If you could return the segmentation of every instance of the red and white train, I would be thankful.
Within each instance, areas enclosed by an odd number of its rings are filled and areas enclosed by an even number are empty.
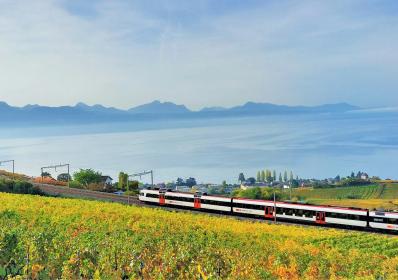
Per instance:
[[[152,190],[146,189],[140,191],[139,200],[146,203],[150,203],[165,206],[171,206],[204,211],[238,215],[242,216],[259,217],[267,219],[275,219],[293,222],[300,223],[350,227],[357,228],[383,230],[393,232],[398,232],[398,213],[390,212],[386,212],[370,211],[366,209],[346,208],[330,206],[320,206],[282,202],[277,202],[262,200],[257,200],[238,198],[232,198],[202,194],[198,193],[194,194],[162,190]]]

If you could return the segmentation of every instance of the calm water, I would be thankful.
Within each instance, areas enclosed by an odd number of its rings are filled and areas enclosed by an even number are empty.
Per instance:
[[[322,178],[348,174],[352,171],[364,170],[371,175],[398,178],[398,114],[356,114],[338,116],[280,116],[214,120],[199,120],[164,122],[111,124],[91,126],[49,127],[31,128],[1,128],[0,139],[0,159],[16,159],[16,172],[39,176],[41,166],[62,163],[70,163],[72,171],[82,168],[92,168],[115,177],[122,170],[131,173],[149,169],[153,169],[155,173],[155,181],[171,181],[179,177],[195,177],[201,182],[220,182],[225,179],[229,182],[236,182],[239,172],[244,172],[246,176],[255,176],[257,170],[264,168],[275,169],[279,172],[286,169],[291,170],[300,177],[311,177]]]

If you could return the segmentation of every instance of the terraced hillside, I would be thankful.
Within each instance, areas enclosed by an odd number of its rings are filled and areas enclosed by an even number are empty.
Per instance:
[[[398,238],[371,234],[330,229],[269,224],[257,222],[240,221],[229,218],[213,217],[202,214],[180,213],[111,203],[0,193],[0,278],[5,279],[60,279],[398,279]]]
[[[376,184],[365,186],[358,186],[346,187],[330,188],[308,189],[297,189],[293,190],[292,195],[298,199],[309,203],[344,206],[359,207],[363,208],[397,210],[398,208],[398,183],[382,183],[380,184]]]

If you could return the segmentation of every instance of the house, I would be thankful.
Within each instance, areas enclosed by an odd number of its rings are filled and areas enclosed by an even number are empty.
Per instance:
[[[101,182],[106,185],[112,185],[113,181],[113,179],[109,176],[101,176]]]
[[[368,180],[369,179],[369,175],[366,173],[361,173],[361,177],[359,177],[363,180]]]

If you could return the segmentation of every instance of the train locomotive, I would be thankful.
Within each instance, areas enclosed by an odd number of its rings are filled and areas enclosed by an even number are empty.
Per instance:
[[[398,213],[390,212],[370,211],[367,209],[349,208],[330,206],[322,206],[285,202],[247,199],[241,198],[233,198],[209,195],[200,193],[186,193],[160,189],[160,190],[145,189],[140,191],[139,196],[140,201],[157,205],[164,206],[192,209],[208,212],[216,212],[225,214],[267,219],[276,219],[289,222],[319,225],[335,227],[341,227],[374,230],[381,230],[391,232],[398,232]]]

